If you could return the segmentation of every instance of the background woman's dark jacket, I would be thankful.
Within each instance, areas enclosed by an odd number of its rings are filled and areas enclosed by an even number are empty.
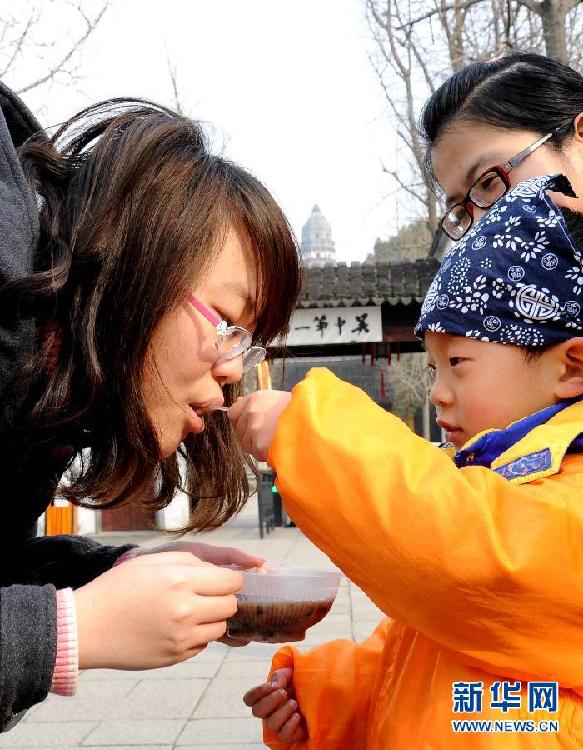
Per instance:
[[[52,455],[52,447],[39,447],[16,438],[12,420],[15,405],[19,400],[20,367],[34,345],[34,322],[5,306],[0,312],[0,726],[3,731],[12,726],[16,714],[45,698],[50,688],[56,655],[56,588],[82,585],[111,567],[117,558],[127,547],[106,547],[81,537],[67,536],[36,538],[37,520],[53,498],[61,472]],[[15,151],[32,133],[41,129],[35,118],[14,93],[0,83],[0,284],[34,273],[39,230],[36,199],[26,182]]]

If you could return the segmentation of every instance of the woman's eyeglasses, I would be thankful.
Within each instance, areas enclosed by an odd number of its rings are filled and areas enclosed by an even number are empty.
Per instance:
[[[199,299],[192,294],[188,296],[188,301],[212,324],[216,327],[217,338],[215,343],[219,356],[215,364],[219,364],[242,356],[243,372],[246,372],[263,361],[266,355],[266,349],[259,346],[252,346],[252,334],[245,329],[238,326],[230,325],[202,303]]]
[[[441,226],[443,230],[452,240],[457,241],[467,233],[474,221],[474,206],[481,209],[489,209],[501,198],[507,193],[511,186],[509,176],[510,172],[538,148],[551,138],[557,130],[553,130],[542,137],[503,164],[494,166],[482,173],[469,189],[462,201],[458,202],[449,209],[441,221]]]

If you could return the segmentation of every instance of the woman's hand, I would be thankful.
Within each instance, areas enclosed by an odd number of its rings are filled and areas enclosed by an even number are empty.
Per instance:
[[[74,592],[77,609],[80,669],[107,667],[116,669],[139,670],[171,665],[192,657],[205,648],[208,642],[220,639],[226,631],[226,619],[234,614],[237,608],[235,594],[243,585],[241,573],[202,562],[188,552],[165,552],[159,554],[141,555],[113,568]]]
[[[234,405],[228,409],[227,414],[235,429],[237,435],[245,450],[260,461],[266,461],[270,447],[274,437],[279,417],[291,400],[291,393],[281,391],[265,390],[255,392],[247,396],[238,398]]]
[[[154,554],[172,551],[177,551],[190,553],[202,561],[219,566],[234,566],[244,569],[263,566],[264,558],[246,553],[237,548],[211,545],[183,540],[179,540],[150,548],[141,548],[134,555]],[[222,643],[231,647],[242,647],[247,645],[251,642],[246,639],[233,638],[227,634],[217,640]]]
[[[150,548],[140,548],[139,555],[152,554],[171,551],[186,552],[196,556],[199,560],[219,566],[235,566],[245,569],[261,566],[265,562],[264,558],[252,555],[233,547],[224,547],[183,540],[178,540]]]

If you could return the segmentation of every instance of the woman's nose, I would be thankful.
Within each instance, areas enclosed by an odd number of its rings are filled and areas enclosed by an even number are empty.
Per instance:
[[[229,360],[218,360],[213,367],[212,370],[213,377],[222,385],[235,383],[241,380],[243,375],[243,359],[242,354]]]
[[[477,207],[474,207],[474,211],[473,213],[474,219],[474,223],[476,223],[490,210]]]

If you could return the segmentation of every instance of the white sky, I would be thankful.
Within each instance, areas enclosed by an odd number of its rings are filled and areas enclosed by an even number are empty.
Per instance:
[[[49,99],[39,95],[24,97],[32,108],[44,107],[43,124],[61,121],[85,105],[111,96],[138,95],[173,105],[167,57],[177,69],[182,105],[189,116],[210,122],[214,127],[216,147],[257,175],[275,195],[285,211],[298,238],[315,202],[331,223],[339,261],[363,260],[377,237],[392,234],[399,222],[393,188],[381,168],[381,161],[392,166],[397,160],[395,140],[385,113],[384,97],[366,55],[371,48],[361,0],[116,0],[86,52],[83,62],[82,92],[53,85]],[[59,9],[47,23],[56,24],[61,32],[69,14]],[[27,72],[22,65],[17,76],[24,81]]]

